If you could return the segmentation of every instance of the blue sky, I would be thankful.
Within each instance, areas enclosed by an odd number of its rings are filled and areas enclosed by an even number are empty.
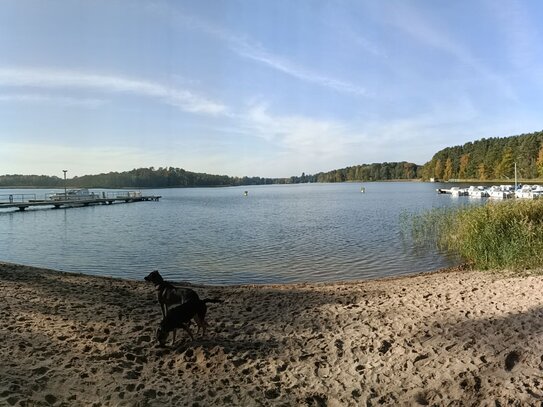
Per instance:
[[[543,129],[543,32],[538,22],[543,19],[542,1],[487,0],[368,1],[358,0],[278,0],[170,1],[96,0],[47,1],[1,0],[0,13],[0,173],[61,175],[66,168],[69,176],[128,170],[133,168],[171,166],[193,171],[240,176],[282,177],[330,170],[363,163],[406,160],[424,165],[439,149],[486,137],[509,136]]]

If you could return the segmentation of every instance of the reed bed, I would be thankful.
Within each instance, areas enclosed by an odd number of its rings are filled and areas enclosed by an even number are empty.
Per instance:
[[[490,201],[483,205],[471,205],[453,208],[439,208],[421,214],[413,215],[409,223],[411,235],[418,246],[435,245],[440,249],[459,256],[474,267],[480,269],[512,269],[517,270],[543,267],[543,199],[533,200]]]

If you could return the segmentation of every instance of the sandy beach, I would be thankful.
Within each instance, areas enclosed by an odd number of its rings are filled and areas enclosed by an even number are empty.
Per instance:
[[[0,405],[29,406],[164,406],[168,405],[189,406],[351,406],[406,405],[469,406],[542,405],[543,393],[543,276],[529,275],[518,277],[472,271],[450,270],[402,278],[350,283],[212,287],[194,286],[201,298],[220,297],[225,303],[209,305],[207,320],[211,328],[193,341],[180,329],[175,346],[157,347],[153,335],[161,317],[153,286],[142,279],[150,270],[141,270],[142,281],[129,281],[60,272],[0,262],[0,339]]]

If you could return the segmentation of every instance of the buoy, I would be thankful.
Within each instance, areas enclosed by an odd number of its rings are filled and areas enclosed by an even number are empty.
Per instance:
[[[244,191],[244,196],[248,196],[248,191]]]
[[[361,187],[361,188],[360,192],[363,193],[365,193],[365,187]]]

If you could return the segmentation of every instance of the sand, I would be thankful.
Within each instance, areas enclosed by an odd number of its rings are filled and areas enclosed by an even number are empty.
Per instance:
[[[517,277],[471,271],[446,271],[402,278],[352,283],[213,287],[194,287],[201,297],[221,297],[224,304],[210,304],[207,319],[210,325],[207,335],[192,340],[180,329],[175,346],[157,347],[153,335],[161,316],[152,285],[145,282],[88,276],[0,263],[0,397],[0,405],[111,406],[268,406],[414,406],[418,405],[469,406],[541,405],[543,401],[543,277],[537,275]]]

